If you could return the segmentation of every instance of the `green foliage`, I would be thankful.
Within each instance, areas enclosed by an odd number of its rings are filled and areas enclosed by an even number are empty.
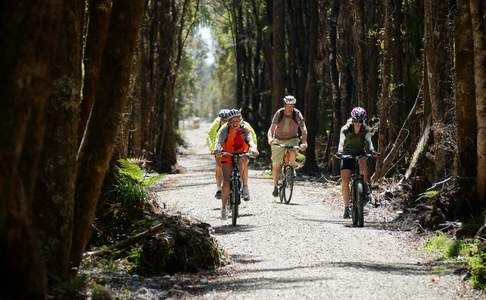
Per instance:
[[[476,240],[453,240],[448,237],[441,231],[437,231],[435,236],[425,243],[424,248],[428,253],[435,253],[440,255],[439,259],[443,260],[449,263],[462,264],[466,264],[469,274],[469,281],[473,287],[486,291],[486,253],[480,252],[478,246],[480,241]]]
[[[129,207],[139,205],[143,205],[148,199],[147,188],[154,184],[162,178],[162,175],[149,177],[137,164],[126,159],[120,159],[118,162],[120,167],[115,176],[115,183],[113,189],[116,198],[119,202],[119,204],[125,207]]]
[[[440,192],[435,190],[430,190],[432,191],[427,191],[418,195],[420,196],[416,199],[418,200],[423,199],[429,199],[434,198],[440,194]]]

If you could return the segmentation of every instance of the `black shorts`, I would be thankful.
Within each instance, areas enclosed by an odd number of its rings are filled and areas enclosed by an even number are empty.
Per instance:
[[[353,159],[341,159],[340,166],[340,170],[349,170],[352,172],[356,171],[355,170],[355,160]],[[359,153],[354,155],[361,155],[365,153],[363,152]]]

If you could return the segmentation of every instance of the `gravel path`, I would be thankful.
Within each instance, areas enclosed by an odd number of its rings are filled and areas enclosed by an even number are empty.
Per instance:
[[[168,176],[158,194],[160,201],[166,203],[169,208],[197,218],[212,225],[218,240],[232,262],[214,274],[208,275],[196,285],[181,288],[181,294],[172,294],[172,298],[225,299],[380,299],[484,299],[484,295],[470,289],[463,282],[460,276],[447,272],[434,271],[434,266],[428,262],[425,254],[418,250],[416,240],[408,233],[384,230],[377,221],[366,223],[364,228],[349,227],[350,221],[341,219],[342,211],[339,206],[340,194],[338,186],[326,186],[322,183],[303,181],[297,183],[291,205],[280,204],[271,196],[272,188],[271,180],[260,171],[250,170],[250,187],[251,201],[242,203],[238,227],[232,227],[229,219],[223,222],[220,218],[220,201],[213,198],[215,187],[213,173],[213,161],[204,144],[205,134],[208,124],[202,123],[200,129],[184,131],[190,146],[188,153],[180,156],[179,163],[188,170],[186,174]]]

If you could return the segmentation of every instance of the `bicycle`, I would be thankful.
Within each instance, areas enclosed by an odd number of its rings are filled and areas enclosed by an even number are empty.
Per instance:
[[[351,177],[350,184],[351,207],[351,211],[352,219],[353,226],[362,227],[364,226],[364,205],[368,202],[368,198],[367,191],[365,191],[365,186],[364,177],[360,174],[359,169],[359,160],[364,159],[372,158],[374,154],[366,153],[365,154],[355,155],[342,154],[338,155],[339,158],[344,159],[354,159],[354,170]]]
[[[244,153],[234,152],[233,153],[222,151],[221,154],[223,156],[228,156],[232,157],[232,173],[230,179],[230,191],[228,204],[230,205],[232,213],[232,225],[236,227],[238,215],[238,208],[241,201],[242,185],[241,181],[241,177],[238,165],[238,159],[243,156],[251,157],[248,152]]]
[[[295,146],[290,144],[282,144],[274,143],[274,145],[284,148],[284,152],[283,161],[281,162],[280,173],[280,178],[281,182],[279,184],[279,198],[281,203],[289,204],[291,200],[293,193],[294,180],[295,174],[295,170],[294,166],[289,164],[289,154],[290,150],[299,150],[300,148],[299,146]]]

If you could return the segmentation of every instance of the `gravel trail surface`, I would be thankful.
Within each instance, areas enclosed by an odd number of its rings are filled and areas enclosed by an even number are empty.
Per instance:
[[[167,176],[158,194],[160,201],[165,203],[170,210],[176,210],[211,224],[219,242],[229,257],[230,263],[213,274],[203,275],[194,283],[177,286],[178,290],[168,296],[173,298],[230,299],[484,299],[484,295],[471,289],[462,281],[462,277],[431,263],[430,258],[418,249],[419,245],[410,233],[386,230],[376,221],[366,223],[364,228],[350,228],[351,221],[342,219],[342,209],[339,205],[341,195],[338,186],[303,180],[297,182],[293,199],[289,205],[277,203],[277,198],[272,198],[272,180],[260,170],[250,170],[250,202],[242,202],[238,227],[230,226],[230,219],[223,222],[220,218],[220,200],[215,200],[214,162],[204,144],[208,123],[202,123],[199,129],[185,130],[185,136],[191,147],[179,159],[179,163],[187,169],[187,173]]]

